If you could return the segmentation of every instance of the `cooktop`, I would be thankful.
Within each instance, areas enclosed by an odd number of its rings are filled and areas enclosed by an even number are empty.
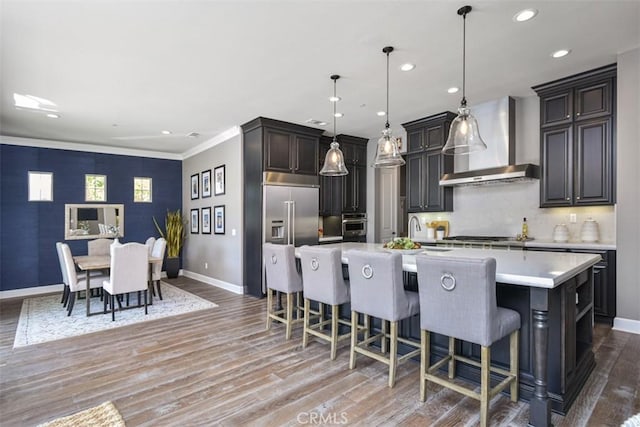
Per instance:
[[[454,236],[444,237],[443,240],[466,241],[488,242],[505,241],[510,240],[514,240],[514,237],[502,236],[469,236],[462,235],[458,236]]]

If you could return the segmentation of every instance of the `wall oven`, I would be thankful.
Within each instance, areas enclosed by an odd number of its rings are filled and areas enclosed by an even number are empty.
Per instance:
[[[366,213],[349,213],[342,215],[342,231],[343,241],[366,241],[367,227],[367,218]]]

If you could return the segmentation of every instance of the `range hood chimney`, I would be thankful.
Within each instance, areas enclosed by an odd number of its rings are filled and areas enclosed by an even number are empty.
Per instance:
[[[456,167],[461,162],[465,162],[463,170],[442,175],[439,182],[440,186],[452,186],[481,185],[538,180],[540,176],[539,166],[531,164],[515,164],[515,116],[515,100],[509,96],[493,101],[487,102],[473,107],[474,114],[480,125],[481,134],[488,147],[486,151],[472,153],[467,156],[456,156]]]

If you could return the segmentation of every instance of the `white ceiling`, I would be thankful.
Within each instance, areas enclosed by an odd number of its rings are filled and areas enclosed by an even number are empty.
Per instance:
[[[327,132],[331,134],[332,106],[327,99],[333,90],[330,74],[341,74],[337,89],[342,99],[337,108],[345,116],[338,120],[338,132],[371,138],[378,135],[385,121],[375,113],[385,109],[385,56],[380,50],[387,45],[396,47],[390,58],[390,123],[398,131],[401,123],[447,110],[456,111],[461,94],[449,95],[446,88],[461,85],[462,20],[455,12],[465,1],[159,1],[2,1],[0,11],[1,75],[1,101],[0,134],[5,135],[174,153],[183,153],[226,130],[262,116],[303,124],[310,118],[328,121]],[[474,10],[467,16],[467,97],[471,105],[504,96],[533,96],[531,86],[615,62],[617,54],[640,46],[640,1],[502,1],[469,1]],[[46,98],[58,104],[61,119],[47,119],[44,114],[13,108],[13,92]],[[518,24],[511,19],[518,10],[531,7],[540,10],[537,18]],[[550,52],[569,47],[573,53],[562,59],[551,59]],[[405,62],[416,63],[416,70],[402,73],[398,67]],[[201,133],[199,139],[183,136],[189,132]],[[174,135],[160,135],[161,130],[171,130]]]

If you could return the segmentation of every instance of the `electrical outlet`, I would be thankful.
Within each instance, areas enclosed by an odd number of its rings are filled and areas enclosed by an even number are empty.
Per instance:
[[[569,216],[569,222],[572,223],[577,223],[577,214],[573,213],[570,213]]]
[[[206,261],[204,264],[204,268],[207,269],[208,269],[208,264]]]
[[[231,231],[231,235],[234,236],[236,235],[236,229],[232,229]]]

